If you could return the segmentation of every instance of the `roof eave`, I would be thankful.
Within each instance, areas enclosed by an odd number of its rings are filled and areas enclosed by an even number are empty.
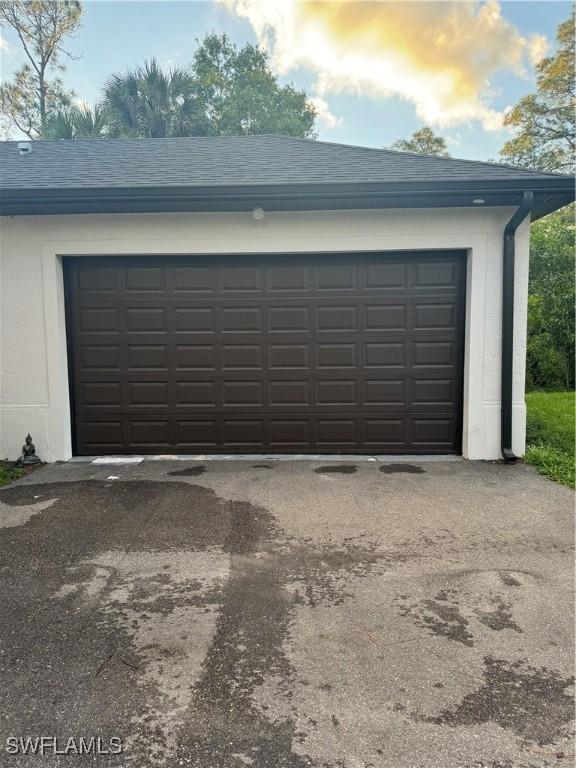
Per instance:
[[[282,211],[381,208],[428,208],[474,206],[473,200],[482,197],[488,206],[514,205],[525,190],[533,190],[536,200],[534,219],[574,201],[574,180],[570,177],[549,177],[488,180],[425,181],[396,183],[341,183],[250,185],[224,185],[205,187],[136,187],[0,189],[0,216],[100,213],[184,212],[242,212],[261,204],[269,210]]]

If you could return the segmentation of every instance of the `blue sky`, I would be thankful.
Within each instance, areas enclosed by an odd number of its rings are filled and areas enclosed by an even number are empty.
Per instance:
[[[65,84],[88,102],[97,101],[105,77],[112,72],[122,71],[154,56],[164,65],[186,64],[191,58],[197,40],[210,32],[226,32],[236,43],[257,42],[254,25],[258,23],[258,13],[243,19],[235,10],[235,0],[157,1],[88,0],[85,4],[82,29],[70,46],[78,59],[69,63],[64,76]],[[374,88],[355,85],[351,87],[331,86],[320,94],[337,122],[331,125],[319,121],[318,137],[325,140],[379,147],[391,144],[395,139],[409,135],[425,122],[412,100],[393,88],[390,94],[374,93]],[[553,47],[556,27],[569,16],[570,3],[551,0],[509,0],[499,4],[500,14],[522,37],[544,36]],[[488,130],[480,119],[455,119],[451,124],[433,127],[448,138],[451,155],[475,159],[494,159],[509,134],[505,129]],[[524,74],[520,75],[504,64],[489,75],[489,91],[481,97],[491,110],[500,111],[534,89],[533,69],[527,62]],[[312,93],[317,86],[319,75],[326,75],[321,62],[309,62],[307,54],[292,56],[289,50],[284,56],[282,82],[290,82]],[[7,29],[2,33],[9,47],[2,50],[2,77],[7,79],[22,60],[15,37]],[[485,45],[489,56],[500,56],[503,43],[500,38],[493,41],[494,49],[484,40],[478,41],[480,53]],[[464,66],[474,66],[473,51]],[[338,41],[339,46],[348,45],[349,36]]]

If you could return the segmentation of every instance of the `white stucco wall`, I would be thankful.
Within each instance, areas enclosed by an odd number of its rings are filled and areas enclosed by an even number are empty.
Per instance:
[[[356,211],[267,214],[262,222],[255,222],[250,214],[166,214],[14,217],[0,220],[0,457],[17,457],[25,434],[31,431],[39,454],[48,462],[71,457],[63,284],[61,258],[67,255],[109,255],[308,252],[438,249],[468,249],[464,402],[463,455],[470,459],[496,459],[500,457],[500,377],[502,233],[513,209],[480,209]],[[529,226],[527,220],[518,231],[516,257],[513,449],[519,455],[524,453],[525,431],[524,381],[528,272]]]

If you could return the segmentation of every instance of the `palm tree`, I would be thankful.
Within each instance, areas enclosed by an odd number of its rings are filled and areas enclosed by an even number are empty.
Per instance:
[[[54,113],[48,117],[42,138],[61,139],[77,139],[108,138],[111,133],[106,106],[96,103],[92,108],[88,105],[71,106]]]
[[[137,69],[123,74],[113,74],[105,84],[104,99],[112,133],[119,136],[141,138],[158,138],[204,134],[202,113],[199,107],[195,80],[190,72],[183,68],[177,68],[164,72],[156,60],[152,59]]]

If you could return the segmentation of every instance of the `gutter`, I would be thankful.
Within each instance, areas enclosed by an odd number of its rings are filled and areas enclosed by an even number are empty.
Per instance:
[[[424,182],[342,183],[213,185],[209,186],[152,187],[139,185],[124,187],[18,187],[0,188],[0,216],[81,213],[127,213],[197,211],[245,212],[260,204],[270,211],[408,207],[471,207],[474,198],[483,197],[487,206],[513,206],[528,184],[537,196],[536,216],[543,215],[574,200],[574,181],[572,177],[560,177],[478,181],[455,180]]]
[[[516,232],[519,226],[532,211],[534,196],[533,191],[524,191],[522,201],[504,229],[503,244],[503,282],[502,305],[502,338],[501,391],[501,451],[503,459],[508,463],[514,463],[517,459],[512,449],[512,411],[513,389],[513,348],[514,326],[514,299],[515,239]]]

